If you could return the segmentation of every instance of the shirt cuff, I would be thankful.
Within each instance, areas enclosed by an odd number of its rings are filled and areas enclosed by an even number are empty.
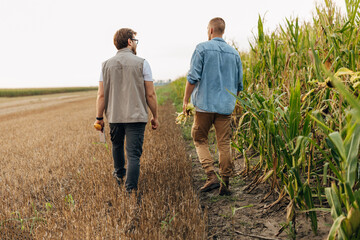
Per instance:
[[[193,85],[197,83],[197,82],[198,81],[187,78],[187,81],[191,84]]]

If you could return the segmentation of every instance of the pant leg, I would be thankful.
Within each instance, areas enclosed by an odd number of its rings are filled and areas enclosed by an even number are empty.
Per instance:
[[[226,115],[216,114],[215,116],[214,125],[216,132],[216,136],[219,154],[219,163],[220,175],[226,177],[230,177],[232,174],[233,169],[233,165],[231,157],[231,115]]]
[[[110,123],[110,133],[112,144],[112,152],[114,163],[114,176],[118,177],[119,178],[123,178],[126,174],[126,170],[124,167],[125,163],[124,148],[125,128],[123,123]]]
[[[144,135],[146,123],[126,123],[125,131],[126,139],[127,166],[127,176],[125,184],[126,190],[130,192],[132,190],[137,189],[140,170],[140,158],[142,154],[142,148],[144,139]]]
[[[214,162],[212,158],[209,150],[208,139],[208,134],[211,127],[213,123],[214,115],[214,113],[210,113],[196,112],[194,119],[194,121],[191,133],[199,160],[202,166],[206,173],[211,172],[209,171],[214,171]]]

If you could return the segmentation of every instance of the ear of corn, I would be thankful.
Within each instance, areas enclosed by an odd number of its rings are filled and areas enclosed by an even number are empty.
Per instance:
[[[176,121],[175,119],[176,124],[185,124],[188,118],[191,116],[195,115],[195,108],[193,104],[189,103],[186,108],[186,113],[183,112],[177,113]]]
[[[102,130],[102,126],[99,124],[94,124],[94,128],[98,130]]]

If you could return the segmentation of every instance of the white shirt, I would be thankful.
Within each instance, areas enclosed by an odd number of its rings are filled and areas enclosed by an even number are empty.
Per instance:
[[[145,60],[144,59],[143,68],[143,72],[144,80],[147,81],[153,81],[152,77],[152,73],[149,63]],[[99,81],[102,82],[103,80],[103,75],[102,70],[101,68],[101,72]]]

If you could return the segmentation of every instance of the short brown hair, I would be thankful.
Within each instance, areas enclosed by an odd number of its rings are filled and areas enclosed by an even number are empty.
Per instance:
[[[113,41],[114,41],[114,44],[118,50],[124,48],[126,48],[128,45],[128,39],[132,39],[137,33],[131,29],[127,28],[123,28],[121,29],[120,29],[115,33]]]
[[[211,19],[209,23],[213,28],[215,33],[220,34],[224,34],[225,28],[225,22],[222,18],[218,17]]]

